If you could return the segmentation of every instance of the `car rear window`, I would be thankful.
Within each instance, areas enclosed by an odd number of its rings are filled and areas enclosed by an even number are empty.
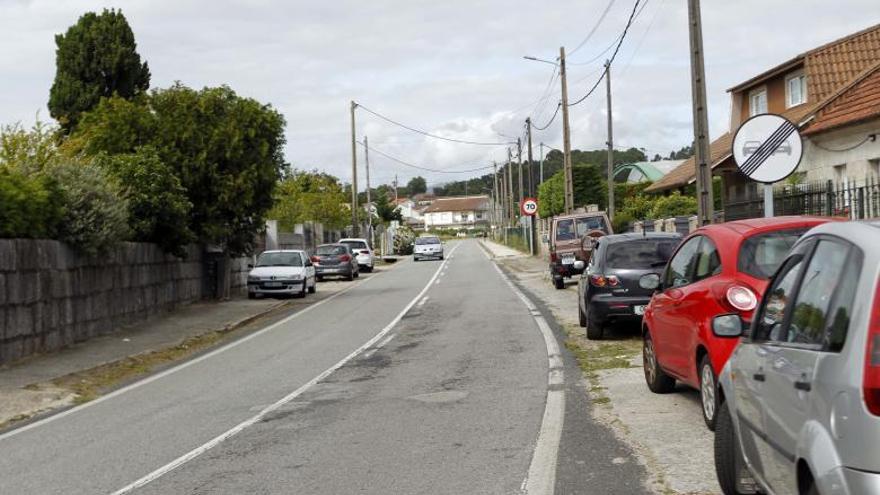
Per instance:
[[[440,244],[440,239],[437,237],[420,237],[415,240],[416,245],[439,244]]]
[[[319,246],[316,251],[316,255],[341,255],[346,254],[346,247],[342,246],[334,246]]]
[[[340,243],[348,245],[351,249],[366,249],[368,248],[367,244],[363,241],[343,241]]]
[[[738,258],[738,270],[757,278],[768,279],[775,273],[795,243],[808,229],[804,228],[782,230],[760,234],[747,238],[741,246]]]
[[[666,264],[680,241],[676,239],[646,239],[642,240],[631,241],[609,244],[606,259],[607,268],[622,269],[645,269],[661,267]]]
[[[558,220],[556,227],[556,240],[573,240],[581,238],[592,230],[601,230],[607,233],[608,229],[603,217],[585,217],[582,218]]]
[[[257,266],[290,266],[299,267],[303,266],[302,257],[298,252],[267,252],[260,255],[258,259]]]

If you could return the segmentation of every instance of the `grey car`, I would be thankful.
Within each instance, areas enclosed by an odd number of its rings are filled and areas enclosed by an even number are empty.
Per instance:
[[[350,281],[359,277],[359,265],[355,255],[348,244],[340,243],[328,244],[318,246],[314,254],[311,259],[314,264],[318,281],[322,281],[327,277],[342,277]]]
[[[814,228],[798,241],[773,278],[745,336],[739,316],[722,314],[712,322],[715,335],[743,338],[719,377],[722,401],[715,438],[715,462],[718,479],[725,494],[757,493],[780,494],[880,494],[880,222],[869,222],[833,222]]]

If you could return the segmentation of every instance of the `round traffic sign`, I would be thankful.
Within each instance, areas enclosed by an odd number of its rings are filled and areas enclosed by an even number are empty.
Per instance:
[[[753,180],[764,183],[773,183],[785,179],[796,170],[802,158],[803,148],[802,140],[796,125],[784,117],[773,114],[762,114],[750,118],[741,125],[734,136],[731,153],[740,171]]]
[[[520,207],[521,213],[526,216],[534,216],[537,212],[538,208],[538,204],[536,199],[532,198],[526,198],[521,202]]]

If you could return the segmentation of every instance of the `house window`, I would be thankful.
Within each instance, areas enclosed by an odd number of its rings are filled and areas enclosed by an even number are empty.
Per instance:
[[[801,72],[788,77],[786,80],[786,88],[787,108],[802,104],[807,101],[807,97],[806,76]]]
[[[869,168],[870,172],[875,178],[880,176],[880,158],[878,158],[869,160]]]
[[[760,89],[754,90],[750,93],[750,116],[754,116],[760,114],[767,113],[767,93],[765,87]]]
[[[837,165],[833,167],[834,175],[834,180],[839,183],[843,183],[846,178],[846,164],[840,164],[842,165]]]

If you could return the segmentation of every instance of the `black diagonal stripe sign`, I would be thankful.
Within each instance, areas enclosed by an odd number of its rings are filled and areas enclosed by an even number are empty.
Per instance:
[[[755,173],[758,169],[768,158],[774,154],[781,144],[785,142],[793,133],[797,131],[797,127],[789,121],[785,120],[754,152],[740,167],[741,171],[749,176]]]

